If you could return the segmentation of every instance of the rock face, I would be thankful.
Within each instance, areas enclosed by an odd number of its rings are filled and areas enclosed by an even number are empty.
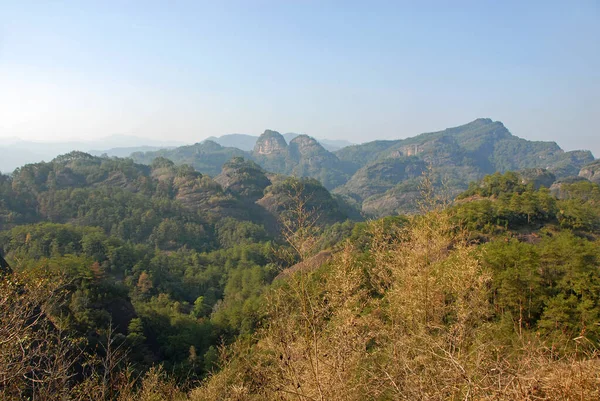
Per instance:
[[[326,153],[326,152],[330,155],[315,139],[310,137],[306,135],[299,135],[290,141],[290,146],[292,152],[297,153],[301,157],[309,157],[315,155],[320,155]]]
[[[416,157],[394,157],[370,164],[358,170],[346,184],[336,189],[334,192],[351,197],[357,201],[362,202],[373,196],[383,194],[397,185],[405,181],[418,179],[427,168],[427,164],[423,161]]]
[[[252,155],[256,162],[266,170],[270,172],[301,177],[309,177],[317,179],[328,189],[332,189],[346,182],[349,176],[343,171],[342,164],[334,154],[328,151],[315,139],[306,135],[298,135],[293,138],[288,145],[282,135],[274,131],[267,130],[261,136],[256,144]]]
[[[202,173],[214,176],[221,173],[221,166],[233,157],[240,156],[254,161],[267,173],[315,178],[329,190],[334,191],[370,215],[379,216],[416,210],[411,202],[419,197],[418,184],[422,171],[430,167],[435,185],[444,185],[450,195],[456,195],[467,189],[469,183],[496,172],[517,171],[523,172],[527,180],[537,186],[549,186],[553,180],[579,175],[596,182],[600,181],[600,168],[589,151],[564,152],[555,142],[529,141],[515,136],[500,122],[485,118],[479,118],[467,124],[397,140],[380,140],[343,148],[333,153],[329,151],[313,138],[305,135],[283,134],[268,129],[256,140],[252,152],[247,153],[238,149],[223,147],[208,140],[201,144],[171,150],[166,153],[154,152],[139,157],[149,164],[157,155],[172,158],[176,165],[189,164]],[[234,176],[218,178],[228,192],[243,196],[242,192],[248,190],[247,195],[256,197],[260,188],[251,189],[244,183],[234,184],[236,174],[229,170]],[[117,184],[122,177],[111,177]],[[370,136],[377,137],[379,133],[373,132]]]
[[[259,199],[263,196],[264,191],[271,183],[264,170],[254,162],[245,160],[239,156],[231,160],[224,165],[221,173],[214,180],[221,185],[223,189],[253,202]]]
[[[253,153],[256,155],[267,155],[282,154],[287,151],[287,143],[282,135],[278,132],[270,130],[266,130],[259,138],[256,143],[254,147]]]
[[[523,184],[533,184],[536,189],[538,189],[542,186],[550,188],[556,180],[556,176],[552,173],[545,169],[539,168],[533,169],[525,169],[520,172],[521,180]]]
[[[591,181],[597,184],[600,184],[600,160],[596,160],[596,161],[585,166],[581,169],[578,175]]]
[[[573,176],[572,177],[568,177],[558,180],[550,186],[550,190],[551,194],[556,197],[560,199],[564,199],[567,197],[568,193],[564,191],[564,186],[567,185],[577,183],[583,181],[588,181],[585,177]]]
[[[252,153],[253,159],[262,167],[267,171],[282,174],[287,174],[290,169],[291,160],[288,160],[288,148],[287,143],[284,138],[279,132],[267,130],[259,137]]]
[[[313,138],[306,135],[299,135],[292,140],[288,147],[288,157],[292,162],[292,169],[288,173],[295,176],[302,177],[310,177],[318,179],[324,186],[330,190],[345,183],[350,176],[344,171],[342,164],[334,154],[328,151],[317,141]]]
[[[288,151],[291,159],[298,163],[302,163],[313,168],[330,167],[328,168],[334,167],[334,164],[339,163],[339,159],[335,155],[328,151],[315,139],[306,135],[298,135],[289,143]]]

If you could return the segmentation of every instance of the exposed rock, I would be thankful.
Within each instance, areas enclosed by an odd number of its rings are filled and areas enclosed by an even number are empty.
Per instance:
[[[368,165],[358,170],[344,186],[338,188],[333,192],[341,194],[347,195],[361,202],[370,197],[376,195],[383,195],[385,192],[399,184],[403,181],[420,177],[426,168],[426,162],[415,157],[403,157],[401,158],[390,158],[374,163]]]
[[[556,180],[556,176],[548,170],[541,168],[535,168],[533,169],[526,169],[519,172],[522,184],[533,184],[536,189],[538,189],[542,186],[550,188]]]
[[[224,165],[221,173],[214,180],[221,185],[225,190],[255,202],[262,197],[265,189],[272,183],[267,177],[265,171],[258,165],[252,161],[247,161],[240,157],[235,157]]]
[[[594,162],[583,167],[580,171],[578,175],[591,181],[597,184],[600,184],[600,159]]]
[[[583,181],[587,181],[587,179],[583,177],[577,176],[571,176],[573,177],[568,177],[555,181],[550,187],[550,191],[552,195],[560,199],[564,199],[566,195],[563,189],[563,185],[570,184]]]
[[[266,130],[258,139],[254,147],[254,151],[253,151],[255,155],[269,155],[278,154],[286,152],[287,148],[287,143],[282,135],[278,132],[270,130]]]

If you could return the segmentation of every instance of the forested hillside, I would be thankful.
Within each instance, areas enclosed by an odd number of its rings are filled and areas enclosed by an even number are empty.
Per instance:
[[[496,173],[473,183],[454,200],[453,189],[437,188],[435,172],[412,155],[399,160],[387,174],[411,174],[420,207],[416,214],[393,216],[367,222],[346,220],[353,208],[330,194],[318,181],[270,174],[253,161],[234,156],[213,178],[159,156],[146,166],[128,159],[100,158],[76,151],[46,163],[25,165],[10,176],[0,176],[0,251],[8,263],[2,263],[0,286],[0,394],[3,399],[144,400],[280,400],[483,399],[597,399],[600,367],[597,352],[600,339],[600,187],[584,178],[557,180],[555,174],[543,169]],[[376,191],[369,169],[365,169],[365,182]]]
[[[238,158],[227,163],[216,181],[186,165],[176,166],[167,159],[157,158],[148,166],[133,163],[131,159],[98,158],[81,152],[73,152],[46,163],[31,164],[16,170],[12,176],[0,176],[0,252],[8,260],[10,268],[2,266],[3,293],[0,302],[0,314],[7,338],[20,338],[29,349],[24,357],[19,355],[19,342],[2,343],[0,354],[0,392],[4,400],[31,397],[38,399],[57,399],[63,390],[65,395],[88,390],[80,389],[82,375],[89,379],[86,385],[114,387],[126,371],[135,376],[159,363],[174,381],[191,383],[207,374],[217,359],[217,347],[238,335],[252,332],[259,318],[258,296],[282,268],[299,261],[298,256],[282,238],[282,225],[294,219],[290,204],[302,201],[306,210],[318,211],[320,218],[312,228],[316,231],[347,218],[335,199],[316,181],[266,175],[255,163]],[[104,387],[104,400],[114,395],[111,389]]]
[[[191,400],[230,399],[258,400],[275,399],[334,399],[338,400],[427,399],[551,400],[596,399],[600,396],[600,360],[597,355],[600,336],[600,254],[599,250],[600,186],[584,182],[565,186],[563,199],[556,199],[546,189],[522,184],[522,177],[513,173],[491,175],[479,184],[475,184],[452,205],[430,195],[430,182],[422,186],[423,214],[403,219],[385,219],[357,225],[351,237],[341,246],[330,261],[313,268],[300,270],[273,286],[264,296],[265,318],[252,339],[241,339],[229,348],[218,373],[188,396]]]
[[[560,178],[578,175],[581,167],[595,160],[589,151],[564,152],[555,142],[532,142],[513,136],[501,122],[495,122],[490,119],[478,119],[470,123],[438,132],[424,134],[403,140],[391,141],[379,141],[348,147],[335,153],[341,161],[352,164],[358,170],[346,184],[334,190],[361,203],[363,212],[369,215],[382,216],[393,213],[417,211],[415,200],[419,194],[416,181],[425,164],[431,166],[436,184],[446,186],[455,195],[466,189],[469,183],[480,179],[487,174],[536,168],[542,168]],[[363,190],[374,186],[379,188],[373,192]]]
[[[599,268],[600,188],[596,183],[597,164],[587,152],[564,152],[553,144],[528,142],[512,136],[501,124],[481,119],[465,126],[400,141],[375,142],[330,153],[311,137],[296,134],[289,143],[278,132],[266,131],[250,153],[211,142],[133,155],[133,159],[98,157],[75,151],[45,163],[28,164],[0,178],[0,251],[3,256],[0,316],[5,338],[0,354],[1,395],[6,399],[91,399],[105,400],[153,397],[160,399],[352,399],[429,398],[542,397],[555,386],[548,374],[563,375],[576,365],[583,375],[564,385],[567,395],[574,389],[591,395],[600,330]],[[390,216],[367,223],[359,222],[366,216]],[[534,380],[524,374],[534,369]]]
[[[245,151],[231,147],[223,147],[211,141],[171,150],[132,154],[135,161],[149,165],[156,156],[164,156],[179,164],[189,164],[202,173],[213,176],[219,173],[223,164],[233,156],[241,156],[253,160],[268,172],[299,177],[308,177],[317,179],[328,189],[344,198],[346,203],[351,204],[368,217],[379,217],[399,213],[415,213],[418,209],[417,200],[419,196],[418,181],[426,166],[431,167],[436,186],[446,186],[454,196],[465,190],[470,182],[478,180],[487,174],[497,172],[545,169],[558,180],[579,175],[597,181],[596,167],[593,155],[588,151],[564,151],[554,142],[529,141],[512,135],[501,122],[481,118],[467,124],[437,132],[423,134],[405,139],[367,142],[361,145],[348,146],[331,153],[316,140],[305,135],[289,135],[285,137],[276,131],[266,130],[255,142],[253,149]],[[222,143],[230,144],[236,143],[233,139]],[[244,150],[248,149],[248,144],[244,142]]]

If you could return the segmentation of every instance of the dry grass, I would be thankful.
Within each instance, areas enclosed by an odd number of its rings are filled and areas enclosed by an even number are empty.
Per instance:
[[[595,353],[563,353],[560,357],[541,339],[534,335],[526,336],[511,328],[511,341],[505,341],[506,330],[490,320],[492,314],[488,293],[491,275],[481,266],[479,250],[468,242],[466,233],[452,223],[453,219],[443,208],[434,206],[426,216],[415,216],[399,237],[390,237],[379,222],[371,223],[372,242],[367,257],[362,256],[349,245],[326,267],[316,270],[300,270],[269,295],[267,325],[257,333],[255,345],[237,346],[222,370],[189,395],[191,400],[435,400],[585,400],[600,399],[600,361]]]

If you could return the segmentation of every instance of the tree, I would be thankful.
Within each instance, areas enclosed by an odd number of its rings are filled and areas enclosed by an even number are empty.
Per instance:
[[[282,235],[285,240],[291,247],[297,257],[301,260],[305,260],[315,250],[318,240],[318,234],[320,230],[318,224],[320,216],[318,208],[311,204],[315,193],[310,191],[304,180],[298,179],[287,179],[285,190],[286,196],[285,209],[280,215],[280,222]]]

